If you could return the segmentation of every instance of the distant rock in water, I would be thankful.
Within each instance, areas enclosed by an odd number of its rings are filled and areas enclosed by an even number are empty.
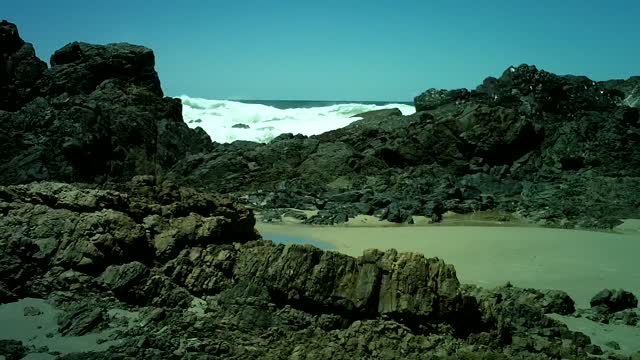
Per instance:
[[[249,129],[250,127],[250,126],[245,124],[239,123],[241,124],[236,124],[231,127],[234,128]]]

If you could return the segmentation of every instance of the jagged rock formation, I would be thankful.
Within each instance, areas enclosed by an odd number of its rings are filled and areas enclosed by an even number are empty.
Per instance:
[[[5,292],[0,299],[3,303],[28,296],[46,298],[64,311],[58,321],[61,336],[79,336],[112,328],[120,308],[138,314],[134,326],[121,328],[111,349],[104,353],[75,354],[73,358],[118,358],[124,354],[142,359],[158,359],[177,354],[182,358],[298,358],[314,354],[315,358],[424,358],[443,359],[465,354],[471,358],[584,358],[592,346],[587,336],[569,331],[565,326],[543,315],[547,313],[570,314],[575,310],[572,301],[565,293],[508,287],[489,290],[459,284],[452,266],[440,260],[409,253],[370,251],[357,258],[299,245],[278,245],[259,239],[251,212],[218,197],[178,187],[167,181],[159,185],[150,177],[136,177],[131,183],[118,185],[119,190],[51,183],[0,187],[0,281]],[[33,351],[26,343],[14,348],[26,353]],[[38,309],[28,308],[25,312],[38,314]]]
[[[44,180],[99,182],[125,180],[139,174],[161,174],[187,154],[207,151],[212,145],[206,132],[190,130],[182,120],[180,100],[163,97],[160,82],[154,67],[154,54],[150,49],[127,44],[93,45],[82,43],[72,43],[55,52],[51,59],[51,68],[36,57],[32,45],[22,41],[14,24],[3,21],[0,27],[0,184],[13,184]]]
[[[531,66],[509,67],[500,78],[488,78],[475,90],[429,90],[415,99],[416,115],[403,116],[397,111],[385,111],[365,114],[363,119],[343,128],[312,137],[283,135],[266,144],[243,142],[219,145],[211,152],[193,155],[176,166],[172,173],[182,183],[225,192],[249,192],[262,208],[295,208],[321,210],[322,214],[309,222],[329,223],[363,213],[362,208],[395,222],[411,222],[411,215],[426,215],[437,221],[448,210],[460,213],[488,210],[512,214],[546,225],[571,227],[610,228],[618,224],[620,218],[640,216],[640,203],[634,195],[640,188],[640,109],[628,106],[634,80],[604,83],[596,83],[585,77],[555,75]]]
[[[294,207],[321,212],[303,221],[322,225],[342,222],[358,214],[374,214],[389,221],[411,223],[414,215],[423,215],[439,222],[445,212],[468,213],[488,210],[505,219],[514,217],[548,226],[612,228],[623,218],[640,216],[640,200],[634,194],[640,190],[640,110],[634,106],[638,88],[637,76],[625,81],[594,82],[581,76],[558,76],[527,65],[508,68],[500,78],[487,78],[476,90],[429,90],[415,98],[417,113],[406,117],[392,110],[362,114],[363,119],[343,128],[312,137],[284,134],[267,144],[239,141],[229,144],[212,144],[202,129],[190,130],[182,120],[180,100],[163,97],[151,49],[127,44],[96,45],[72,43],[54,53],[49,70],[35,57],[32,46],[21,39],[14,25],[4,21],[0,27],[4,65],[0,80],[0,98],[6,99],[0,109],[0,184],[27,183],[34,180],[97,182],[119,181],[141,174],[168,174],[176,183],[201,189],[249,197],[252,206],[271,211],[274,218]]]
[[[108,350],[62,354],[16,340],[0,340],[0,356],[15,360],[33,352],[47,352],[61,359],[304,359],[404,358],[409,359],[583,359],[603,353],[585,334],[573,332],[544,313],[568,315],[575,311],[573,301],[563,292],[503,287],[490,290],[459,284],[453,266],[438,259],[407,253],[367,251],[358,259],[301,245],[282,246],[259,238],[252,211],[217,195],[199,192],[181,184],[244,196],[245,201],[268,208],[294,207],[322,211],[308,222],[334,223],[359,213],[376,214],[395,222],[409,222],[412,215],[423,214],[439,221],[444,211],[500,210],[554,225],[608,227],[621,217],[638,215],[640,182],[638,149],[639,119],[634,81],[594,83],[583,77],[559,77],[526,65],[508,69],[500,79],[487,79],[477,90],[428,91],[416,99],[417,114],[404,117],[397,111],[371,112],[348,127],[312,137],[284,134],[268,144],[241,142],[214,145],[202,130],[189,130],[182,120],[180,100],[163,97],[151,49],[128,44],[94,45],[73,42],[53,54],[50,69],[19,36],[14,24],[0,22],[0,184],[20,184],[43,179],[79,183],[43,182],[0,187],[0,305],[39,296],[61,310],[53,336],[78,336],[104,332]],[[600,294],[591,313],[576,313],[602,321],[633,322],[633,298],[624,292]],[[47,310],[31,306],[22,309],[24,316],[37,316]]]

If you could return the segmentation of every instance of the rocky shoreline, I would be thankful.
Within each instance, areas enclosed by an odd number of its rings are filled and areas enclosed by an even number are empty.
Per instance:
[[[0,297],[0,310],[12,305],[12,337],[0,339],[0,358],[20,359],[30,353],[60,359],[555,359],[586,359],[604,355],[611,359],[638,359],[612,344],[606,350],[546,314],[586,318],[599,322],[639,326],[636,296],[623,291],[604,291],[594,297],[591,309],[575,309],[573,300],[560,290],[519,289],[508,284],[492,290],[459,283],[453,265],[418,254],[371,250],[356,258],[303,245],[278,245],[263,239],[255,229],[254,208],[274,220],[292,208],[319,212],[306,220],[308,224],[336,224],[363,213],[398,223],[410,223],[413,216],[427,216],[438,222],[446,212],[489,211],[549,226],[609,229],[625,218],[640,217],[640,186],[640,116],[637,104],[639,78],[598,84],[582,77],[560,77],[526,65],[510,68],[498,79],[488,78],[477,90],[428,91],[416,98],[416,115],[404,116],[393,110],[370,113],[347,127],[313,137],[285,134],[266,144],[242,142],[215,144],[202,129],[191,130],[182,119],[180,101],[163,96],[151,49],[127,44],[95,45],[73,42],[53,54],[50,68],[36,56],[32,45],[22,40],[14,23],[0,22]],[[21,338],[19,320],[32,324],[43,321],[42,328]],[[85,341],[91,334],[93,346],[60,346],[54,339]],[[45,318],[55,311],[53,323]]]
[[[628,292],[604,292],[594,297],[591,310],[576,310],[572,299],[565,292],[515,288],[511,285],[489,290],[459,283],[453,266],[418,254],[371,250],[356,258],[303,245],[276,245],[255,233],[253,213],[215,195],[200,193],[165,182],[157,186],[152,177],[140,176],[122,186],[123,192],[47,182],[0,188],[1,231],[0,304],[31,298],[45,299],[60,311],[56,336],[81,336],[95,332],[110,347],[100,352],[59,354],[61,359],[216,359],[393,358],[538,359],[557,358],[585,359],[604,352],[585,335],[569,330],[563,323],[547,317],[547,313],[584,317],[602,322],[619,322],[638,327],[637,298]],[[0,355],[18,359],[16,351],[58,354],[58,348],[34,348],[17,340],[0,342]],[[23,309],[27,317],[40,315],[42,305]],[[610,358],[623,359],[612,350]]]

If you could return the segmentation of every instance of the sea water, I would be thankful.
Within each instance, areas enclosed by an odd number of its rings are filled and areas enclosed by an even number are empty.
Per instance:
[[[185,95],[179,96],[183,104],[183,117],[188,126],[192,128],[200,127],[206,131],[214,142],[227,143],[239,140],[262,142],[266,143],[278,135],[285,133],[302,134],[308,136],[315,135],[343,127],[359,119],[355,115],[368,111],[393,108],[397,108],[405,115],[415,113],[415,107],[409,102],[370,102],[366,101],[356,102],[332,101],[286,101],[282,100],[266,101],[246,101],[214,100],[199,98],[194,98]]]

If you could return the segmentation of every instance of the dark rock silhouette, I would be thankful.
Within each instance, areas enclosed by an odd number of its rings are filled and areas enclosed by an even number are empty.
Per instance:
[[[125,180],[139,174],[162,174],[187,154],[206,151],[211,148],[211,141],[206,133],[189,129],[182,119],[180,100],[164,97],[154,65],[154,55],[151,49],[128,44],[96,45],[75,42],[67,45],[52,55],[50,69],[36,57],[32,46],[21,39],[14,25],[5,21],[0,27],[0,37],[3,63],[0,81],[0,115],[0,184],[26,183],[37,180],[100,182]]]

